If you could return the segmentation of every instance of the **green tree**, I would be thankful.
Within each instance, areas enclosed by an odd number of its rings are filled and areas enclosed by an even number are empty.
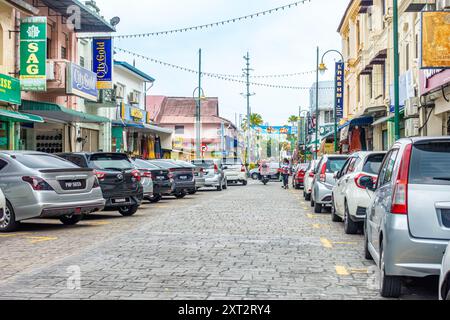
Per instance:
[[[261,115],[256,113],[254,113],[250,115],[250,125],[251,127],[260,126],[264,123],[263,119]],[[248,121],[246,116],[243,120],[242,124],[242,128],[244,131],[248,129]]]

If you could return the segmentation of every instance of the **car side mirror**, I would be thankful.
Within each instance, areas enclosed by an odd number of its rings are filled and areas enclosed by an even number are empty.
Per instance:
[[[225,166],[224,165],[223,170],[227,170],[228,168],[229,167]]]
[[[374,191],[376,190],[376,182],[372,177],[368,176],[365,176],[360,178],[359,183],[362,187],[366,188],[367,190]]]
[[[335,180],[338,180],[340,177],[340,172],[338,171],[336,172],[335,172],[333,176]]]

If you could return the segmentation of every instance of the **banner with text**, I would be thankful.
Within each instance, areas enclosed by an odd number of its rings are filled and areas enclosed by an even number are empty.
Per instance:
[[[113,61],[112,38],[93,38],[93,72],[97,74],[97,89],[113,89]]]
[[[21,89],[24,91],[47,91],[46,63],[47,53],[47,17],[31,17],[22,19],[20,29],[20,71]]]
[[[430,68],[450,68],[450,12],[422,12],[422,60],[421,67],[425,69]]]
[[[336,64],[335,87],[335,96],[336,102],[335,100],[336,110],[336,119],[342,119],[344,115],[344,74],[345,64],[342,62],[337,62]]]
[[[254,129],[260,134],[285,134],[289,135],[292,134],[292,128],[288,126],[259,126]]]

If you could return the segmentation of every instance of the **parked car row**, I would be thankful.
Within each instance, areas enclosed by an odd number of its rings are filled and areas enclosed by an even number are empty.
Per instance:
[[[402,284],[405,277],[424,277],[440,275],[439,292],[439,299],[450,300],[450,145],[450,137],[402,138],[387,152],[358,152],[350,156],[334,155],[326,155],[319,159],[311,162],[305,171],[304,190],[305,199],[311,203],[317,213],[321,213],[324,207],[330,207],[332,222],[344,222],[344,233],[355,234],[361,231],[364,235],[364,254],[367,259],[374,260],[380,271],[380,293],[383,297],[396,298],[402,294]]]
[[[220,160],[203,160],[190,162],[170,160],[151,160],[131,159],[127,154],[98,152],[94,153],[62,153],[55,155],[32,151],[0,151],[0,232],[10,232],[15,230],[21,221],[38,218],[56,218],[66,225],[76,225],[85,215],[101,211],[117,211],[124,216],[131,216],[136,213],[144,200],[155,203],[161,200],[163,196],[174,196],[180,199],[189,194],[195,194],[200,188],[215,187],[219,191],[227,189],[229,181],[247,183],[246,171],[240,160],[226,160],[227,166]]]

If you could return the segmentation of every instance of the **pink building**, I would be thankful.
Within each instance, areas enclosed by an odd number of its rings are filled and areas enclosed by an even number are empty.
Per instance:
[[[148,96],[146,109],[150,114],[153,121],[162,127],[168,128],[174,131],[173,144],[174,158],[191,159],[195,157],[196,133],[195,120],[196,122],[196,100],[193,98],[180,97]],[[201,140],[202,146],[207,150],[204,154],[204,158],[222,158],[224,150],[226,156],[231,157],[236,156],[237,148],[237,133],[235,125],[230,121],[219,116],[219,102],[218,98],[207,98],[201,102]]]

